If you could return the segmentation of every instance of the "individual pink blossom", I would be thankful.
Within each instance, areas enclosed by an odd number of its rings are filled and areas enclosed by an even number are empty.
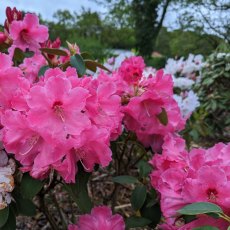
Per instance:
[[[0,93],[0,107],[3,109],[8,109],[10,108],[20,110],[24,110],[28,107],[25,100],[25,96],[28,92],[30,88],[30,85],[27,79],[24,78],[20,69],[12,66],[12,61],[10,57],[8,55],[0,53],[0,84],[1,88]]]
[[[86,114],[84,113],[86,102],[87,97],[89,97],[89,93],[86,89],[79,87],[72,88],[70,80],[67,78],[57,76],[53,76],[48,79],[43,86],[37,85],[32,87],[28,96],[27,102],[30,109],[28,114],[28,118],[32,126],[37,127],[38,130],[44,134],[47,138],[51,138],[63,132],[67,135],[77,135],[92,124]]]
[[[28,79],[31,84],[37,81],[38,81],[38,74],[41,67],[47,64],[45,59],[42,55],[38,54],[33,55],[35,56],[29,58],[25,58],[22,64],[19,66],[22,71],[24,72],[24,76]]]
[[[126,59],[122,62],[120,67],[118,70],[119,73],[123,80],[124,79],[127,83],[132,84],[136,84],[141,79],[143,71],[145,67],[145,64],[143,58],[139,56],[133,56],[131,57]]]
[[[24,51],[27,49],[32,50],[30,51],[38,52],[41,43],[45,42],[48,38],[48,29],[46,26],[42,25],[39,24],[39,20],[37,16],[34,14],[27,13],[25,16],[22,21],[16,21],[14,20],[11,24],[9,30],[9,34],[10,36],[13,40],[13,48],[18,48]]]
[[[213,165],[211,166],[205,165],[200,168],[195,174],[193,172],[194,178],[187,178],[184,182],[184,186],[182,194],[183,199],[188,203],[199,202],[211,202],[216,204],[220,206],[225,211],[229,213],[230,211],[229,206],[230,208],[230,199],[228,193],[230,186],[230,182],[227,178],[226,171],[218,166]]]
[[[100,206],[102,207],[96,207],[92,209],[91,214],[88,214],[80,216],[79,220],[77,225],[70,225],[67,230],[102,230],[100,229],[107,230],[124,230],[125,228],[125,224],[123,219],[120,215],[116,214],[117,215],[112,215],[112,213],[111,209],[105,206]]]
[[[13,21],[21,21],[23,18],[23,14],[22,12],[17,10],[15,7],[12,9],[9,7],[7,7],[6,10],[6,19],[4,25],[5,30],[9,33],[9,29],[10,25]]]

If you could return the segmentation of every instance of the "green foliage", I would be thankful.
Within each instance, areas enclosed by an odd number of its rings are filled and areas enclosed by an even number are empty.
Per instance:
[[[218,228],[210,226],[203,226],[201,227],[191,229],[193,230],[220,230]]]
[[[13,210],[10,206],[9,211],[9,213],[7,221],[5,223],[1,228],[1,230],[12,230],[16,229],[16,218]]]
[[[137,186],[133,191],[131,196],[131,200],[132,208],[135,210],[139,210],[143,205],[145,201],[147,193],[146,187],[144,186]]]
[[[190,204],[182,208],[178,211],[179,214],[186,215],[195,215],[211,213],[215,213],[220,214],[218,213],[223,213],[222,209],[217,205],[212,203],[206,202],[195,202],[197,203]]]
[[[150,57],[154,48],[155,42],[161,26],[158,22],[157,20],[158,14],[158,8],[161,1],[157,0],[133,0],[132,3],[133,17],[134,19],[135,29],[136,47],[141,56],[148,57]]]
[[[207,61],[206,67],[202,70],[202,76],[200,84],[198,84],[197,89],[197,93],[199,97],[201,105],[200,110],[206,111],[206,115],[202,121],[209,127],[210,131],[207,135],[203,135],[203,134],[199,132],[200,136],[204,136],[214,142],[222,141],[226,142],[230,141],[230,132],[229,134],[230,126],[230,90],[229,92],[230,84],[230,53],[218,53],[216,52],[209,57]]]
[[[126,219],[126,226],[129,230],[129,228],[144,227],[152,222],[151,221],[151,220],[141,217],[133,216]]]
[[[223,40],[217,37],[218,36],[203,34],[199,33],[199,31],[190,31],[176,30],[169,32],[164,26],[161,30],[157,39],[156,46],[155,50],[168,57],[170,56],[172,57],[179,56],[187,56],[189,53],[206,55],[210,55],[217,47]]]
[[[30,199],[32,200],[35,195],[41,190],[44,184],[42,181],[38,180],[37,180],[33,178],[27,173],[25,173],[22,178],[20,188],[21,193],[23,197],[23,198]]]
[[[123,176],[119,176],[113,177],[113,182],[121,184],[130,184],[137,183],[138,181],[138,179],[132,176],[124,175]]]
[[[83,167],[79,164],[78,165],[78,172],[76,176],[76,182],[73,184],[65,184],[65,187],[68,192],[72,198],[77,204],[82,213],[89,213],[91,210],[93,206],[92,202],[88,194],[88,190],[87,185],[89,178],[91,174],[84,171]]]
[[[160,69],[165,67],[167,59],[167,58],[163,56],[161,57],[153,57],[146,60],[146,65],[148,66],[152,66],[153,68]]]
[[[72,56],[71,55],[70,62],[71,66],[75,68],[76,68],[77,72],[79,76],[83,76],[85,74],[86,70],[85,63],[82,57],[80,56],[82,55],[76,54]]]
[[[9,206],[7,206],[7,207],[1,210],[0,211],[0,229],[3,225],[4,226],[8,219],[9,213]]]

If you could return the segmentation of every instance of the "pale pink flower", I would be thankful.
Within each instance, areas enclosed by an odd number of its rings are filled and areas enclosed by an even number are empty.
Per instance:
[[[111,209],[105,206],[100,206],[102,207],[96,207],[92,209],[91,214],[82,215],[79,219],[78,224],[76,225],[70,225],[68,229],[69,230],[102,230],[100,229],[107,230],[124,230],[125,228],[125,224],[123,219],[120,215],[116,214],[117,215],[112,215],[112,213]]]

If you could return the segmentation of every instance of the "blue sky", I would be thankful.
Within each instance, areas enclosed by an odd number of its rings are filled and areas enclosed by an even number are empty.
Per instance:
[[[5,10],[7,6],[14,7],[18,8],[16,9],[32,12],[41,13],[44,19],[50,19],[51,21],[53,13],[57,11],[59,9],[67,9],[71,11],[77,11],[75,12],[81,11],[81,8],[84,7],[87,9],[89,8],[94,11],[98,11],[103,12],[107,10],[100,6],[93,1],[91,0],[0,0],[0,24],[4,24],[3,23],[5,19]]]

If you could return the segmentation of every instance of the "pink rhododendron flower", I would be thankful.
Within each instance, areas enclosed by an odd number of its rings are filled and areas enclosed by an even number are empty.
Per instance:
[[[107,230],[124,230],[125,228],[125,224],[123,219],[120,215],[116,214],[117,215],[112,215],[111,209],[105,206],[100,206],[102,207],[96,207],[92,209],[91,214],[87,214],[80,217],[77,225],[70,225],[68,229],[69,230],[102,230],[100,229]]]
[[[38,130],[48,137],[52,138],[54,135],[58,135],[60,132],[64,132],[66,136],[67,135],[76,135],[80,134],[83,130],[90,126],[90,121],[87,116],[84,112],[87,97],[89,97],[89,92],[85,89],[78,87],[72,88],[71,83],[68,78],[65,78],[57,76],[53,76],[46,81],[44,86],[37,85],[32,87],[28,96],[27,102],[30,109],[28,114],[28,118],[33,126],[37,127]]]
[[[12,9],[9,7],[7,7],[6,10],[6,17],[7,19],[5,20],[4,27],[7,32],[9,32],[9,28],[11,23],[14,21],[21,21],[23,18],[23,14],[22,12],[17,10],[15,7]]]
[[[184,126],[184,120],[181,115],[180,110],[176,101],[172,98],[173,92],[172,93],[173,86],[171,78],[169,75],[164,76],[162,71],[157,71],[156,76],[148,79],[145,79],[139,83],[139,88],[136,89],[136,96],[131,97],[127,105],[124,106],[123,111],[125,115],[124,120],[125,127],[129,130],[134,131],[137,135],[138,139],[147,147],[151,146],[154,152],[160,149],[159,143],[163,144],[163,138],[166,134],[171,133],[182,130]],[[162,124],[160,121],[158,116],[161,114],[163,109],[164,109],[167,115],[167,124]]]
[[[24,73],[24,76],[31,82],[29,83],[33,83],[37,81],[38,81],[38,73],[41,67],[47,64],[45,59],[42,55],[38,54],[33,55],[35,56],[29,58],[25,58],[22,64],[19,66]]]
[[[28,93],[30,86],[28,80],[24,78],[20,69],[12,66],[12,61],[11,59],[8,55],[0,53],[0,84],[1,88],[0,93],[0,108],[4,109],[8,109],[10,108],[20,110],[25,110],[27,107],[25,99],[25,95]]]
[[[127,83],[132,84],[136,84],[141,79],[143,71],[145,67],[145,64],[143,58],[139,56],[134,56],[127,59],[122,62],[120,67],[118,71],[120,75]]]
[[[227,145],[220,143],[209,149],[192,149],[189,154],[185,148],[184,140],[175,136],[170,135],[165,138],[163,146],[162,156],[156,153],[150,163],[153,165],[154,169],[150,176],[152,185],[161,193],[161,208],[164,216],[169,226],[178,226],[176,223],[176,219],[177,211],[184,206],[196,202],[209,202],[217,204],[223,209],[226,214],[230,215],[230,201],[228,193],[230,186],[230,169],[228,165],[229,161],[228,155],[230,148],[230,144]],[[198,220],[174,229],[191,229],[191,227],[195,227],[204,226],[200,224],[209,222],[202,222],[206,217],[198,216]],[[220,223],[221,229],[226,229],[226,225],[225,221],[221,220],[216,222]],[[209,216],[207,220],[211,220]]]
[[[19,48],[24,51],[28,48],[28,49],[32,51],[37,52],[40,47],[40,43],[41,43],[45,42],[48,38],[48,29],[46,26],[42,25],[39,24],[39,20],[37,16],[34,14],[27,13],[25,16],[22,21],[16,21],[14,20],[11,24],[9,30],[9,34],[10,36],[13,40],[13,47],[15,48]]]

